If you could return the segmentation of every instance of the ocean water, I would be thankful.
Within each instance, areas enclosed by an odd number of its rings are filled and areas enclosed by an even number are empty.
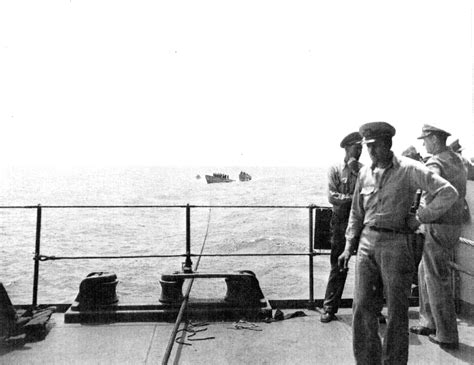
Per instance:
[[[279,205],[306,206],[312,204],[327,206],[326,191],[327,187],[326,168],[306,168],[232,167],[222,168],[187,167],[29,168],[15,167],[1,170],[0,192],[1,206],[66,205],[232,205]],[[184,253],[186,239],[185,212],[183,208],[44,208],[42,214],[41,239],[41,254],[60,257],[177,254]],[[193,253],[199,253],[204,243],[203,253],[305,253],[308,249],[308,209],[250,208],[206,208],[191,209],[191,241]],[[119,280],[117,292],[121,302],[156,303],[160,293],[160,275],[180,270],[183,258],[112,259],[80,259],[45,261],[40,263],[38,303],[69,303],[76,297],[81,280],[93,271],[107,271],[116,273]],[[0,254],[2,258],[0,277],[15,305],[31,303],[32,293],[36,222],[36,209],[0,209]],[[250,270],[255,272],[267,299],[283,298],[308,299],[308,257],[204,257],[200,260],[198,272],[234,272],[240,270]],[[191,295],[198,297],[221,297],[226,293],[224,280],[196,280]],[[322,297],[329,270],[329,256],[315,257],[315,298]],[[203,175],[222,171],[237,181],[226,184],[207,184]],[[250,173],[254,179],[248,182],[238,181],[240,169]]]

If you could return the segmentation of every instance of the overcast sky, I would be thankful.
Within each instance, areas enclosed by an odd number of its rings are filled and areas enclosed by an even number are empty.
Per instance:
[[[1,1],[0,10],[0,116],[1,124],[0,165],[34,164],[75,165],[324,165],[342,157],[339,141],[366,121],[387,120],[397,128],[393,149],[398,152],[416,142],[423,123],[435,124],[447,129],[468,148],[466,154],[474,156],[474,140],[472,90],[472,10],[470,2],[398,1],[385,6],[379,1],[337,1],[291,1],[225,0],[207,1],[122,1],[116,0],[26,1]]]

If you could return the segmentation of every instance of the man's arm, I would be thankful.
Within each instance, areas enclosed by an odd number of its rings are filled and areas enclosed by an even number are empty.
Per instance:
[[[338,260],[338,264],[341,269],[347,269],[350,258],[353,251],[357,247],[361,232],[363,228],[363,222],[365,214],[360,194],[360,190],[361,180],[359,174],[356,184],[354,192],[348,224],[346,231],[346,242],[344,252],[339,256]]]
[[[449,210],[450,207],[455,203],[459,196],[457,190],[446,180],[434,171],[439,171],[439,167],[432,165],[428,168],[424,166],[418,167],[414,167],[412,171],[412,176],[418,186],[427,193],[424,197],[416,214],[416,218],[422,223],[428,223],[436,220]]]
[[[353,197],[349,194],[344,194],[339,191],[338,185],[340,177],[336,167],[334,166],[329,169],[328,175],[328,202],[334,206],[339,206],[350,203]]]

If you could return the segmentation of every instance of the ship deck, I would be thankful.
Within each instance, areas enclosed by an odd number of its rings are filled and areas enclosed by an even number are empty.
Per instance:
[[[183,344],[174,343],[168,364],[301,364],[320,363],[353,364],[351,324],[351,310],[343,308],[338,314],[338,320],[325,324],[319,322],[319,312],[310,310],[304,310],[305,316],[268,323],[263,322],[241,323],[243,328],[237,329],[233,322],[210,322],[196,329],[207,329],[190,337],[185,337]],[[26,344],[21,347],[0,347],[0,364],[154,364],[162,362],[174,323],[162,322],[111,323],[107,324],[65,324],[63,313],[55,313],[52,318],[50,331],[44,340]],[[460,348],[456,350],[443,350],[430,342],[427,337],[410,334],[409,364],[474,364],[474,322],[472,318],[468,320],[457,320],[460,336]],[[412,307],[409,312],[411,326],[417,324],[418,308]],[[290,314],[295,310],[283,310],[284,314]],[[381,325],[380,329],[382,336],[386,325]]]

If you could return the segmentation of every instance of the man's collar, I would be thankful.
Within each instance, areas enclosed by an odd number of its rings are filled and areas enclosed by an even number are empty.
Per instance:
[[[441,153],[447,150],[448,150],[449,147],[445,145],[446,146],[442,146],[434,153],[432,154],[435,155],[436,155]]]
[[[399,162],[397,158],[395,156],[391,150],[390,152],[391,158],[390,156],[389,162],[385,168],[383,169],[387,169],[393,167],[397,167],[399,166]],[[371,168],[372,172],[377,166],[374,163],[372,163]]]

